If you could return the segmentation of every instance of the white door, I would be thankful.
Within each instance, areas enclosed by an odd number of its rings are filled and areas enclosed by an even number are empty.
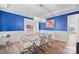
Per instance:
[[[69,53],[76,53],[76,45],[78,32],[78,22],[79,14],[74,14],[76,15],[72,15],[68,16],[68,26],[69,38],[67,44],[67,48],[71,49],[67,52]]]

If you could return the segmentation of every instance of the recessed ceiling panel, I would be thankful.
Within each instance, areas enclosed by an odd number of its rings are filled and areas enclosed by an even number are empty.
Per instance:
[[[15,13],[20,14],[25,16],[34,17],[34,16],[39,16],[39,17],[47,17],[48,16],[48,17],[51,15],[48,15],[48,14],[52,14],[52,15],[55,14],[57,11],[63,11],[64,12],[64,10],[66,10],[69,11],[67,9],[73,7],[73,4],[7,4],[7,7],[5,8],[4,9],[8,10],[8,11],[11,11]],[[64,10],[63,10],[64,9]]]

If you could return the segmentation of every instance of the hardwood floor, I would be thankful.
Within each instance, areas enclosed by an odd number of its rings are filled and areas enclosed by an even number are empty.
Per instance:
[[[41,46],[36,46],[36,44],[33,44],[34,45],[28,48],[25,51],[23,51],[23,48],[20,46],[19,42],[13,44],[13,45],[9,46],[10,47],[0,48],[0,54],[20,54],[21,53],[21,54],[68,54],[69,51],[71,51],[70,53],[72,53],[72,51],[74,51],[74,50],[72,50],[72,48],[70,49],[66,47],[66,42],[60,41],[59,40],[55,40],[53,42],[49,43],[42,44]],[[73,46],[69,46],[69,47],[73,47]],[[71,50],[72,50],[72,51]]]
[[[33,50],[32,54],[65,54],[65,50],[69,50],[65,47],[66,42],[55,40],[54,40],[50,46],[48,43],[46,43],[44,44],[38,47],[39,46],[34,45],[34,52]]]

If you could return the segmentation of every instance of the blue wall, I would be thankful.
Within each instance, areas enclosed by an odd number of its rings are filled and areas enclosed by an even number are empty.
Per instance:
[[[46,23],[39,23],[40,27],[40,30],[54,30],[63,31],[61,30],[66,31],[67,31],[67,16],[62,15],[62,16],[53,17],[53,18],[47,20],[55,20],[55,24],[54,28],[46,28]]]
[[[67,16],[75,14],[79,14],[79,11],[74,11],[76,12],[73,12],[66,14],[61,15],[53,17],[47,18],[47,20],[55,20],[55,27],[53,28],[46,28],[46,23],[39,23],[39,27],[40,25],[39,29],[42,30],[49,30],[62,31],[67,31]],[[41,25],[42,25],[42,26],[41,27]]]
[[[33,20],[33,18],[21,16],[22,15],[18,15],[11,13],[3,11],[0,11],[0,31],[20,31],[24,30],[24,18],[30,19]],[[40,22],[39,25],[39,29],[42,30],[48,30],[61,31],[67,31],[67,16],[75,14],[78,14],[79,12],[79,11],[77,11],[70,13],[66,14],[53,17],[49,18],[46,19],[49,20],[55,20],[56,24],[55,22],[55,27],[53,28],[46,28],[46,23]]]
[[[33,18],[26,17],[19,15],[18,15],[11,13],[3,11],[0,11],[0,31],[20,31],[24,30],[24,18],[31,19]]]
[[[63,31],[61,30],[66,31],[67,31],[67,16],[61,15],[63,16],[58,16],[51,19],[52,21],[52,19],[55,20],[55,27],[50,29],[49,27],[47,30],[52,30]]]

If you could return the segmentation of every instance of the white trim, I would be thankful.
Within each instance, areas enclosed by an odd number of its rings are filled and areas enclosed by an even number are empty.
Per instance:
[[[1,8],[0,9],[0,10],[11,13],[18,15],[25,16],[23,17],[28,17],[31,18],[29,17],[33,18],[34,17],[24,15],[24,14],[16,12],[9,10]]]
[[[72,5],[74,6],[69,8],[59,10],[55,12],[51,13],[50,13],[47,15],[45,15],[45,18],[48,18],[60,15],[65,14],[72,12],[77,11],[79,10],[79,6],[78,8],[76,5]]]

